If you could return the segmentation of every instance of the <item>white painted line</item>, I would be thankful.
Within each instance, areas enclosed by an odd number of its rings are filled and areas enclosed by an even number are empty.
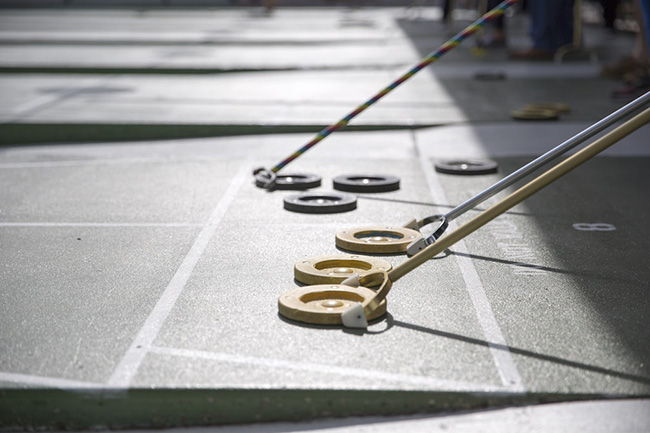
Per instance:
[[[203,227],[203,224],[177,223],[106,223],[84,222],[0,222],[0,227],[33,227],[38,228],[61,227],[85,227],[106,228],[151,227],[167,227],[171,228],[186,227]]]
[[[100,388],[104,385],[97,383],[71,380],[67,379],[49,377],[12,373],[4,372],[0,372],[0,382],[7,382],[38,387],[69,389],[82,388]]]
[[[216,230],[218,225],[246,179],[250,178],[250,162],[248,158],[242,165],[209,218],[206,224],[195,240],[191,248],[160,298],[156,304],[124,356],[117,366],[108,382],[108,386],[125,387],[129,386],[141,363],[148,352],[180,295],[200,258]]]
[[[159,227],[166,228],[177,228],[204,227],[204,224],[194,223],[157,223],[153,222],[137,223],[111,223],[89,222],[0,222],[0,228],[11,228],[15,227],[36,228],[77,227],[100,228],[155,228]],[[292,225],[297,228],[325,228],[335,230],[343,230],[347,228],[344,224],[336,223],[296,223]],[[286,223],[282,221],[271,222],[267,221],[264,227],[285,227]],[[251,222],[247,223],[242,223],[242,227],[249,227],[252,229],[259,229],[260,225],[256,222]]]
[[[87,89],[104,86],[117,75],[112,75],[99,79],[95,79],[89,80],[80,87],[76,87],[60,92],[53,93],[48,95],[44,95],[17,105],[13,107],[12,112],[14,116],[1,122],[0,123],[8,123],[28,117],[38,111],[60,102],[68,98],[73,97]]]
[[[150,352],[165,355],[207,360],[268,368],[276,368],[316,373],[325,377],[332,377],[332,375],[349,376],[372,380],[378,383],[393,382],[399,384],[408,384],[420,386],[426,385],[441,390],[484,392],[504,391],[504,387],[434,378],[416,375],[398,374],[356,368],[335,366],[330,364],[309,363],[238,355],[194,350],[154,346],[150,348]]]
[[[503,384],[513,391],[525,391],[525,387],[509,350],[505,339],[496,319],[479,276],[469,255],[465,242],[461,240],[454,245],[454,249],[464,256],[453,255],[460,269],[468,290],[469,295],[476,311],[479,322],[488,343],[489,348]],[[432,161],[424,156],[419,146],[415,134],[413,134],[413,139],[419,155],[421,166],[434,202],[439,203],[449,203],[445,192],[433,168]],[[456,228],[456,224],[452,221],[448,226],[450,231]]]
[[[13,107],[12,111],[17,117],[23,114],[28,111],[36,109],[47,105],[56,102],[61,99],[66,98],[73,95],[78,92],[78,88],[64,92],[40,96],[17,105]],[[10,120],[15,120],[15,118]]]
[[[0,169],[9,169],[50,168],[64,167],[85,166],[116,165],[143,164],[172,163],[198,162],[218,160],[222,160],[227,158],[222,156],[208,157],[182,158],[171,157],[150,157],[128,158],[108,158],[96,159],[74,160],[46,161],[20,162],[14,162],[0,163]]]

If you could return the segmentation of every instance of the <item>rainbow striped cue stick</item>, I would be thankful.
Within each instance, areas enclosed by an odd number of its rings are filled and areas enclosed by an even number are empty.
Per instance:
[[[520,0],[506,0],[485,14],[424,58],[421,62],[360,106],[336,123],[329,126],[320,131],[313,139],[290,156],[269,170],[260,167],[253,172],[256,177],[256,184],[261,187],[270,190],[274,189],[277,172],[328,136],[333,132],[346,126],[351,120],[387,94],[421,70],[438,59],[447,52],[452,50],[464,40],[478,31],[488,22],[504,14],[505,10]]]

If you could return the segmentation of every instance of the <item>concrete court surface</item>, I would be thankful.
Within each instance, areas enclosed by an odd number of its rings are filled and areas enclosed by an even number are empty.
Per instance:
[[[4,427],[88,428],[98,426],[128,428],[281,421],[328,417],[411,414],[603,399],[601,411],[617,419],[609,431],[643,431],[650,384],[648,269],[648,168],[647,126],[398,281],[389,296],[388,314],[364,331],[298,325],[278,317],[277,298],[295,285],[292,266],[305,257],[343,253],[334,247],[334,234],[341,229],[372,224],[395,224],[448,210],[628,101],[609,97],[617,83],[597,78],[598,65],[589,63],[533,64],[507,62],[503,49],[478,57],[465,45],[361,115],[346,132],[336,133],[285,170],[317,173],[323,177],[322,191],[330,190],[333,176],[348,173],[388,173],[401,177],[401,189],[390,193],[360,194],[356,211],[318,216],[284,211],[281,199],[292,192],[267,193],[253,186],[251,169],[276,163],[309,140],[321,126],[333,122],[365,100],[444,39],[447,32],[433,7],[413,21],[400,9],[279,10],[269,18],[234,9],[200,11],[58,10],[2,10],[1,52],[11,54],[0,60],[3,131],[0,166],[1,403]],[[539,99],[568,102],[573,110],[552,123],[513,122],[509,111]],[[497,174],[464,177],[437,173],[432,164],[442,158],[492,158],[501,165]],[[604,60],[630,41],[625,35],[605,40],[596,26],[586,35]],[[161,41],[170,21],[186,23],[178,38],[181,52],[197,54],[180,71],[173,41]],[[299,52],[312,45],[342,56],[328,64],[316,56],[303,63],[287,44]],[[218,35],[225,28],[224,50],[206,56],[205,35]],[[525,27],[520,17],[512,17],[512,44],[525,44]],[[518,413],[530,413],[533,424],[552,415],[554,406],[541,405]],[[229,128],[241,135],[170,140],[168,136],[209,135]],[[506,80],[480,82],[475,72],[504,71]],[[592,430],[606,426],[595,416],[575,415],[573,427],[592,419]],[[400,53],[390,61],[365,54],[385,48]],[[254,40],[260,26],[275,38]],[[403,256],[386,256],[393,266],[405,260]],[[90,46],[103,64],[87,59]],[[285,59],[281,66],[267,51]],[[367,428],[381,429],[371,418]]]

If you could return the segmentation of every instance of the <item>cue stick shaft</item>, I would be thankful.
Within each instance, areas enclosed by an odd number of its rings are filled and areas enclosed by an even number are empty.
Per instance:
[[[388,274],[389,279],[394,282],[409,272],[430,259],[516,205],[586,161],[641,127],[650,121],[650,108],[645,110],[587,146],[583,149],[531,181],[483,212],[452,232],[427,247],[419,253],[391,270]]]

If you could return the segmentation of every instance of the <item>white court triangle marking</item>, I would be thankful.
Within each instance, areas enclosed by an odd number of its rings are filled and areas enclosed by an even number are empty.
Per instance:
[[[148,352],[180,295],[218,226],[244,182],[249,177],[251,161],[246,159],[233,179],[219,202],[216,206],[206,224],[199,234],[179,267],[122,359],[119,363],[108,381],[109,386],[128,387]]]

